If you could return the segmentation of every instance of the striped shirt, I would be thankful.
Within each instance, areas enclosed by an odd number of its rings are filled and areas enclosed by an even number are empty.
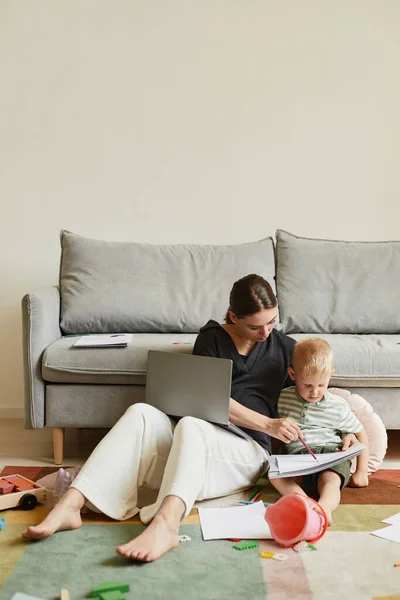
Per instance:
[[[279,417],[286,417],[296,422],[302,431],[304,440],[309,446],[329,446],[334,450],[342,444],[342,436],[348,433],[359,433],[362,429],[362,425],[352,412],[348,403],[342,398],[327,391],[322,400],[313,403],[304,401],[298,393],[296,387],[294,386],[282,390],[278,400],[278,411]],[[296,453],[304,449],[303,443],[297,440],[285,445],[289,453]]]

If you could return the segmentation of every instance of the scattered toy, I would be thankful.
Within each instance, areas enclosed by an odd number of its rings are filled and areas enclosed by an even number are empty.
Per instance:
[[[317,551],[318,549],[315,545],[308,543],[308,545],[309,549],[313,551]]]
[[[273,558],[274,560],[283,561],[287,560],[289,558],[288,555],[282,554],[275,554]]]
[[[179,535],[179,543],[191,541],[191,537],[186,535]]]
[[[0,521],[0,530],[4,530],[6,525],[6,519],[4,518],[3,517]]]
[[[259,553],[261,558],[269,559],[274,558],[275,554],[274,552],[267,551],[263,551]]]
[[[293,550],[296,552],[302,552],[306,550],[309,550],[308,543],[304,540],[297,543],[293,546]]]
[[[240,551],[249,549],[254,548],[259,546],[259,542],[253,541],[243,541],[233,545],[233,548]]]
[[[32,510],[36,506],[38,502],[45,502],[47,498],[47,489],[21,475],[0,476],[0,510],[4,510],[12,508],[19,507],[25,510]]]
[[[107,599],[104,597],[112,592],[117,592],[120,594],[112,597],[108,596],[108,600],[115,600],[120,597],[123,597],[120,592],[129,592],[130,588],[129,584],[125,583],[118,582],[112,581],[105,581],[101,583],[96,587],[92,589],[91,594],[92,597],[99,597],[105,600]]]

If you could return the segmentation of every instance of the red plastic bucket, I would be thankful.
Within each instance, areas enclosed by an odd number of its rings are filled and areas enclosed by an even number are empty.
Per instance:
[[[314,499],[295,493],[283,497],[266,509],[265,518],[269,526],[274,540],[284,547],[290,547],[301,541],[306,541],[312,543],[318,541],[325,534],[328,524],[327,516],[323,508]],[[316,506],[314,509],[310,504],[312,501]]]

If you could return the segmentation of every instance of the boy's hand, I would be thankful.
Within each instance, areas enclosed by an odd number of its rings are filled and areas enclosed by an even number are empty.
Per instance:
[[[348,482],[349,487],[361,488],[362,487],[367,487],[369,482],[367,473],[363,472],[357,472],[357,471],[350,477],[349,484]]]
[[[342,447],[340,450],[338,447],[337,451],[343,451],[348,450],[351,446],[355,444],[357,440],[356,436],[353,434],[348,434],[343,438],[342,443],[343,441]]]

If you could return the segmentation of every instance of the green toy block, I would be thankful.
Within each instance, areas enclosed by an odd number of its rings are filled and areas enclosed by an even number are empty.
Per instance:
[[[112,591],[106,592],[102,592],[99,596],[100,600],[126,600],[125,596],[118,590],[114,590]]]
[[[91,597],[100,597],[100,595],[105,593],[117,591],[118,592],[129,592],[130,588],[129,584],[125,583],[118,582],[112,581],[105,581],[101,583],[91,591]],[[108,600],[117,600],[117,596],[116,598],[108,598]]]
[[[239,550],[245,550],[257,547],[259,546],[259,542],[253,541],[243,541],[233,545],[233,548]]]

